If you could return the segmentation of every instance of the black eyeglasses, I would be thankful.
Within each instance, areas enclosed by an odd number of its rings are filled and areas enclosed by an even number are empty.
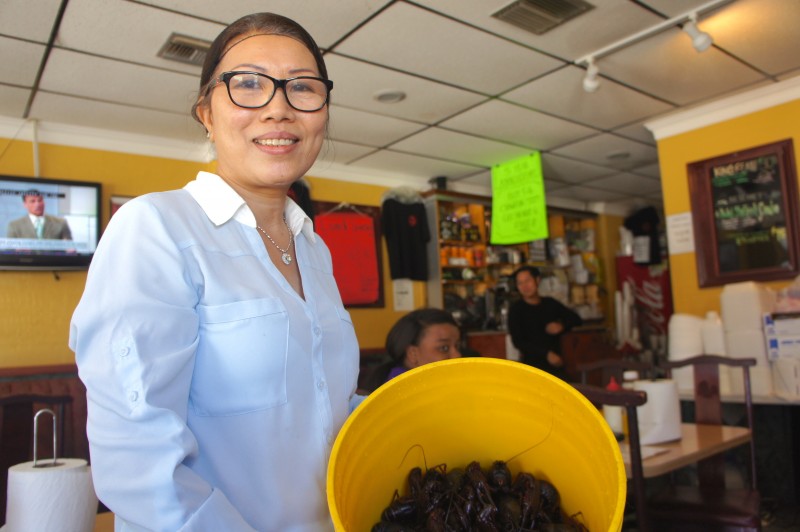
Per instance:
[[[327,102],[334,83],[330,80],[306,76],[284,79],[277,79],[262,73],[245,71],[231,71],[223,73],[213,81],[209,91],[221,83],[225,83],[230,100],[239,107],[251,109],[267,106],[274,96],[278,88],[282,88],[288,103],[294,109],[304,112],[312,112],[320,110]]]

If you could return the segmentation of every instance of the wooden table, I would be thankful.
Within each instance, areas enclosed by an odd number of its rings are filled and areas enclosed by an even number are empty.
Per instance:
[[[645,478],[655,477],[697,462],[703,459],[749,442],[751,437],[750,429],[742,427],[712,425],[690,424],[681,424],[682,435],[680,440],[663,444],[642,446],[643,455],[650,448],[662,451],[657,454],[643,459],[642,463]],[[627,456],[627,443],[622,443],[623,453],[627,475],[631,479],[630,465]]]
[[[105,512],[97,514],[95,522],[94,532],[114,532],[114,514],[111,512]]]

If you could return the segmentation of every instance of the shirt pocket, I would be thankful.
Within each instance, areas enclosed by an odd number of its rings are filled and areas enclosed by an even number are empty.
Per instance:
[[[199,340],[190,396],[190,405],[195,414],[202,416],[220,416],[240,414],[274,407],[287,403],[286,379],[288,347],[288,315],[280,300],[273,298],[265,298],[208,306],[198,305],[199,325]]]

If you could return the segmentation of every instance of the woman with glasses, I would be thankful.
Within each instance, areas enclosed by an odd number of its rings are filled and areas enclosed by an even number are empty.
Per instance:
[[[323,143],[328,119],[328,99],[332,88],[321,53],[311,37],[297,22],[264,12],[236,20],[213,41],[202,71],[199,96],[192,112],[217,147],[216,173],[201,172],[181,190],[144,195],[125,204],[110,221],[90,268],[85,291],[72,319],[70,340],[88,396],[88,432],[96,492],[117,518],[116,530],[318,531],[332,529],[326,502],[326,468],[331,447],[353,404],[359,366],[358,347],[351,319],[344,308],[333,277],[330,253],[301,209],[286,194],[313,164]]]

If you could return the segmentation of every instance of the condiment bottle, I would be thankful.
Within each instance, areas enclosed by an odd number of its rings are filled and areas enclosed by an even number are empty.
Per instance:
[[[606,421],[617,438],[620,440],[625,431],[624,424],[624,408],[620,406],[607,405],[603,405],[603,415]],[[611,391],[618,391],[623,389],[612,375],[606,387],[606,390]]]

